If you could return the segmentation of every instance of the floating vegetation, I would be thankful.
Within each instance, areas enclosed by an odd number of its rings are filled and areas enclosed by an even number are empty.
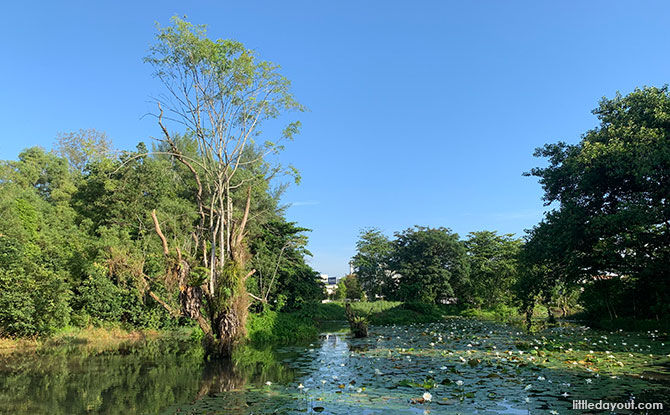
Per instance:
[[[156,350],[88,357],[65,356],[53,357],[54,365],[45,364],[46,355],[36,361],[4,366],[0,378],[0,413],[19,408],[31,408],[32,413],[84,414],[87,408],[103,413],[220,414],[288,414],[311,413],[334,414],[572,414],[572,400],[623,402],[633,399],[639,402],[662,402],[670,408],[670,339],[667,334],[654,331],[639,333],[593,331],[580,326],[560,327],[530,335],[508,325],[464,319],[451,319],[438,323],[403,326],[370,326],[369,337],[357,338],[341,333],[325,335],[312,345],[290,346],[272,350],[245,349],[227,364],[211,362],[206,364],[196,355],[187,358],[176,348],[168,350],[150,345]],[[68,386],[62,390],[53,387],[61,384]],[[33,386],[42,388],[37,394]]]
[[[625,402],[632,398],[640,402],[663,402],[670,408],[670,340],[666,334],[649,333],[597,332],[578,326],[556,328],[532,335],[521,332],[512,326],[466,319],[453,319],[440,323],[403,326],[370,327],[370,337],[361,339],[338,334],[326,336],[321,343],[308,348],[288,347],[278,351],[301,356],[284,362],[297,374],[292,383],[280,386],[270,392],[252,386],[244,390],[248,407],[237,407],[238,413],[300,413],[349,414],[400,413],[465,414],[526,414],[571,413],[573,400]],[[226,413],[223,407],[216,409],[216,402],[223,406],[236,392],[229,393],[177,408],[164,413]]]

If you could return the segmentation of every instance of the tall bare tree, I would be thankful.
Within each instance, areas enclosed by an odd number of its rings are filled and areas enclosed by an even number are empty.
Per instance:
[[[194,224],[190,252],[186,256],[177,248],[171,253],[156,214],[152,213],[155,229],[161,239],[169,267],[166,277],[178,279],[180,290],[180,313],[197,320],[206,335],[208,353],[218,356],[227,356],[238,338],[243,335],[249,296],[245,288],[245,280],[255,271],[247,269],[249,257],[245,242],[247,225],[251,212],[252,187],[255,180],[270,180],[270,177],[239,173],[282,149],[282,141],[291,139],[298,130],[299,122],[291,122],[272,140],[259,141],[261,123],[276,118],[287,112],[302,109],[290,92],[290,82],[278,73],[278,66],[259,59],[239,42],[231,40],[209,40],[204,26],[195,25],[175,17],[171,26],[158,28],[157,39],[144,61],[154,66],[155,74],[167,91],[156,99],[158,109],[157,118],[162,131],[160,140],[174,158],[188,169],[193,177],[193,193],[198,212],[198,221]],[[166,126],[169,121],[179,125],[196,141],[198,149],[195,155],[183,151]],[[170,304],[152,293],[155,299],[168,308]],[[272,175],[282,169],[276,164],[270,171]]]

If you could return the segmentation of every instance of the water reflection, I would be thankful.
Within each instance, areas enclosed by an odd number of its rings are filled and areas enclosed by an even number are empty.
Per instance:
[[[249,385],[258,385],[271,378],[286,382],[291,381],[293,371],[278,362],[272,351],[242,349],[233,360],[204,362],[201,348],[197,345],[186,342],[152,340],[136,344],[128,344],[113,350],[94,351],[81,347],[56,348],[47,352],[34,352],[0,357],[0,414],[130,414],[157,413],[173,404],[196,401],[204,397],[231,391],[238,391]]]

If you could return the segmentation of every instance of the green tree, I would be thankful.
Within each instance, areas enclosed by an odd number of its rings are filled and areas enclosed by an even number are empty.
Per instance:
[[[304,234],[308,229],[299,227],[293,222],[288,222],[278,215],[276,218],[261,225],[261,232],[257,236],[250,240],[251,266],[257,271],[248,281],[249,291],[261,304],[276,303],[279,294],[286,298],[286,306],[290,309],[299,308],[303,303],[308,302],[321,301],[325,296],[325,288],[317,272],[312,269],[305,261],[305,257],[312,255],[306,248],[307,238]]]
[[[76,132],[62,133],[57,136],[57,141],[54,150],[57,155],[68,160],[69,166],[73,172],[83,173],[87,165],[93,161],[98,161],[107,158],[111,158],[113,151],[112,144],[104,132],[100,132],[94,129],[81,129]]]
[[[388,262],[392,252],[392,242],[378,228],[369,228],[361,230],[357,244],[357,252],[352,261],[355,273],[362,288],[370,299],[374,299],[383,294],[391,284],[390,279],[391,273],[388,267]]]
[[[468,264],[467,255],[464,244],[460,241],[458,235],[443,227],[435,228],[416,226],[395,234],[393,255],[390,262],[391,270],[397,274],[397,289],[394,295],[399,299],[405,301],[420,301],[428,303],[438,303],[455,299],[461,300],[467,297],[468,275]]]
[[[512,300],[512,289],[518,277],[517,260],[522,243],[519,239],[515,239],[512,234],[499,235],[494,231],[470,232],[465,244],[467,250],[470,270],[470,282],[469,299],[478,306],[492,307],[501,304],[509,304]]]
[[[603,99],[594,111],[600,122],[599,126],[587,132],[579,143],[571,145],[561,142],[537,149],[535,156],[548,158],[548,166],[531,170],[528,174],[538,177],[544,191],[545,202],[556,206],[529,235],[530,256],[554,275],[546,280],[573,285],[600,277],[627,281],[626,299],[621,298],[618,312],[611,315],[657,316],[670,314],[669,297],[666,288],[670,282],[670,210],[667,197],[670,191],[670,96],[667,87],[637,89],[625,97],[618,94],[614,99]]]
[[[16,161],[3,162],[0,171],[0,335],[25,335],[48,334],[68,324],[70,316],[69,300],[71,293],[68,280],[80,257],[84,254],[81,249],[82,236],[74,223],[74,211],[70,208],[69,203],[74,187],[67,166],[67,161],[36,147],[23,150]]]
[[[350,274],[341,279],[341,281],[344,287],[345,298],[351,300],[362,300],[365,294],[364,293],[357,277],[355,274]]]
[[[347,297],[347,288],[344,280],[342,279],[337,283],[335,291],[333,295],[333,299],[338,300],[345,300]]]

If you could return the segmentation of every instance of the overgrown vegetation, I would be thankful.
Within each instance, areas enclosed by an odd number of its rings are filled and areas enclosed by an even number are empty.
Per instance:
[[[203,28],[175,18],[172,26],[160,28],[147,60],[174,100],[157,100],[157,128],[163,135],[151,149],[139,142],[136,151],[115,152],[105,134],[90,129],[60,135],[53,151],[36,148],[25,149],[15,161],[0,162],[0,336],[35,336],[52,334],[70,325],[81,327],[117,324],[127,328],[170,328],[197,323],[209,355],[228,356],[234,344],[245,336],[247,311],[264,312],[266,308],[291,310],[324,297],[318,274],[305,263],[306,229],[286,221],[278,201],[283,189],[282,176],[295,175],[295,170],[271,163],[271,156],[281,150],[281,140],[290,140],[300,125],[291,121],[276,141],[261,142],[256,130],[262,122],[302,108],[290,94],[290,83],[276,72],[276,65],[259,60],[238,41],[209,41]],[[168,118],[187,129],[177,132],[168,131]],[[178,82],[186,82],[190,88],[175,88]]]

